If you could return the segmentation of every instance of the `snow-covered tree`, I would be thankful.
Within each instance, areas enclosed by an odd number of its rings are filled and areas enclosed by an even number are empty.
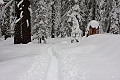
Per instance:
[[[100,8],[99,12],[100,10],[100,16],[101,20],[100,18],[101,25],[103,28],[104,33],[105,32],[109,32],[110,27],[111,23],[111,18],[110,13],[112,9],[112,4],[113,0],[101,0],[100,3],[99,8]]]
[[[4,4],[5,3],[0,3],[0,38],[2,35],[2,27],[3,15],[3,10],[2,12]]]
[[[5,37],[6,40],[8,36],[9,38],[12,34],[13,36],[14,31],[15,21],[16,20],[15,15],[15,1],[13,0],[11,0],[9,1],[4,2],[4,3],[1,13],[2,11],[1,17],[2,15],[2,28],[1,26],[2,35],[6,36]]]
[[[111,32],[110,30],[112,29],[113,31],[113,25],[118,27],[119,31],[118,32],[120,31],[120,11],[119,13],[120,1],[118,0],[56,0],[30,0],[31,1],[31,5],[32,11],[30,8],[30,4],[29,0],[28,0],[12,0],[7,3],[5,8],[4,11],[4,19],[3,26],[7,26],[5,27],[1,27],[3,28],[2,31],[6,35],[8,35],[12,31],[13,34],[13,29],[15,30],[15,34],[14,32],[15,38],[15,43],[22,43],[20,42],[26,43],[30,41],[30,35],[36,35],[37,38],[41,36],[50,37],[54,38],[56,36],[65,37],[69,36],[70,37],[72,32],[72,28],[76,26],[81,30],[83,36],[85,35],[86,29],[88,22],[94,19],[98,21],[102,27],[104,32]],[[32,26],[32,32],[31,29],[31,24]],[[32,14],[29,13],[32,12]],[[31,18],[33,19],[28,19]],[[27,16],[26,14],[27,12]]]
[[[48,24],[47,17],[47,13],[46,15],[47,11],[47,6],[45,5],[47,5],[45,1],[43,0],[40,0],[36,1],[36,8],[35,13],[34,26],[32,29],[33,30],[32,33],[34,37],[33,36],[33,40],[35,38],[41,39],[43,36],[44,38],[47,37],[47,28],[48,30],[47,26]]]
[[[52,37],[52,38],[56,36],[59,31],[58,28],[60,24],[61,20],[61,16],[60,12],[61,8],[60,2],[61,0],[56,1],[50,0],[39,0],[33,3],[37,4],[35,6],[37,7],[34,9],[37,9],[32,12],[35,13],[34,22],[34,27],[32,28],[33,34],[34,35],[35,34],[36,35],[38,31],[36,33],[36,29],[40,28],[40,30],[44,31],[45,35],[42,36],[48,37]],[[41,24],[37,24],[42,21],[43,22],[42,25],[42,27]],[[42,16],[40,17],[35,17],[37,16]],[[39,26],[37,25],[41,25],[40,26]]]
[[[79,5],[77,4],[75,4],[68,12],[67,16],[69,17],[67,22],[71,23],[70,22],[72,23],[71,27],[71,31],[72,41],[71,42],[75,41],[78,42],[79,42],[79,39],[82,35],[82,31],[80,25],[81,27],[81,15],[79,13]]]
[[[60,12],[61,21],[60,19],[60,24],[58,28],[59,32],[58,30],[59,36],[63,37],[67,36],[71,36],[71,24],[73,23],[69,22],[68,23],[69,16],[67,16],[67,15],[71,9],[73,5],[74,6],[75,5],[75,1],[73,0],[61,0],[61,5],[60,3],[61,7]]]
[[[14,35],[14,31],[16,18],[15,13],[15,1],[13,1],[10,7],[10,32],[12,36]]]
[[[119,0],[115,0],[114,2],[113,0],[112,6],[112,10],[110,15],[111,17],[111,21],[110,32],[112,32],[114,34],[119,34],[120,32],[120,19],[119,21],[120,17],[120,1]]]
[[[51,17],[51,24],[52,22],[51,29],[51,38],[55,38],[55,22],[56,12],[55,5],[55,1],[53,0],[52,4],[51,5],[52,12]]]
[[[3,9],[3,22],[2,26],[3,24],[2,29],[2,33],[5,37],[5,40],[9,37],[11,36],[11,21],[10,23],[11,19],[11,12],[12,14],[11,8],[12,6],[11,5],[13,4],[13,0],[12,0],[7,3],[5,3],[5,5]]]

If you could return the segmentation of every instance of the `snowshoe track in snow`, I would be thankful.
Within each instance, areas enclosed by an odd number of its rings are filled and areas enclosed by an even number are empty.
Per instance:
[[[39,52],[41,53],[37,55],[36,55],[33,57],[31,58],[34,59],[30,61],[32,61],[30,65],[29,63],[30,66],[27,68],[28,69],[23,72],[23,74],[22,72],[18,78],[18,80],[58,80],[58,62],[57,58],[53,55],[52,45],[46,45],[48,46],[43,46],[41,49],[43,50]]]
[[[53,55],[52,47],[51,47],[48,49],[49,53],[51,60],[50,58],[51,62],[50,60],[50,65],[47,73],[46,80],[58,80],[58,62],[57,58]]]

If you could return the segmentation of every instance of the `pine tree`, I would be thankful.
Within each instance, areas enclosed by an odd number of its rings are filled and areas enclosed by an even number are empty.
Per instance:
[[[4,4],[2,3],[0,3],[0,38],[2,35],[2,27],[3,15],[3,10],[2,12]]]
[[[73,7],[75,3],[74,0],[68,0],[70,1],[66,0],[61,0],[61,4],[59,5],[61,5],[60,14],[61,19],[60,20],[60,24],[58,28],[59,31],[58,32],[61,37],[65,37],[69,36],[70,38],[71,34],[71,24],[72,22],[68,21],[69,17],[66,15],[70,12],[69,11],[72,7],[72,5]]]
[[[14,35],[15,22],[16,18],[15,13],[15,2],[14,0],[11,4],[10,9],[10,32],[11,36],[15,36]]]
[[[120,2],[118,0],[114,0],[116,1],[113,1],[112,5],[112,9],[110,13],[111,19],[111,21],[110,32],[114,34],[119,34],[120,32],[120,26],[119,28],[120,24],[120,19],[119,21],[120,15],[120,10],[119,12]]]
[[[49,1],[45,0],[39,0],[33,3],[36,4],[35,7],[35,9],[33,13],[35,13],[34,22],[34,27],[32,28],[33,40],[36,39],[40,40],[39,41],[39,43],[41,43],[41,39],[44,38],[43,40],[45,44],[46,43],[45,38],[52,36],[51,35],[51,23],[53,23],[49,20],[51,20],[51,14],[52,16],[51,11],[52,11],[51,8],[51,2],[48,0]]]
[[[112,4],[113,0],[101,0],[100,3],[99,7],[100,9],[100,19],[101,25],[103,29],[103,31],[109,33],[111,22],[111,18],[110,13],[112,9]]]
[[[8,35],[9,35],[10,25],[10,17],[9,19],[10,15],[10,7],[6,8],[4,15],[4,23],[3,21],[4,25],[3,23],[4,28],[3,31],[3,35],[5,36],[5,40],[6,40]]]
[[[4,35],[5,39],[5,40],[9,37],[11,37],[11,22],[10,24],[11,16],[11,10],[10,12],[11,8],[12,3],[13,5],[13,0],[10,1],[6,3],[5,4],[3,11],[3,22],[2,26],[3,24],[2,29],[2,34]]]

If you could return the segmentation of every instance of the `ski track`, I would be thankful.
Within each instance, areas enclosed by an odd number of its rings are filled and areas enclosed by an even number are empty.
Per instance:
[[[46,76],[46,80],[58,80],[58,60],[53,54],[52,47],[53,46],[49,47],[48,51],[51,59],[49,68]]]
[[[58,60],[54,55],[53,46],[52,48],[53,44],[50,45],[44,46],[43,46],[41,50],[42,50],[40,55],[36,55],[33,57],[33,61],[30,65],[27,70],[21,73],[19,77],[18,75],[18,80],[58,80],[58,69],[59,71],[58,66]]]
[[[49,48],[49,45],[47,46],[42,47],[42,50],[40,54],[39,55],[35,55],[33,58],[33,61],[30,65],[27,70],[20,74],[22,75],[18,76],[18,80],[45,80],[45,77],[47,73],[47,69],[49,68],[50,62],[50,57],[47,50],[45,50]]]

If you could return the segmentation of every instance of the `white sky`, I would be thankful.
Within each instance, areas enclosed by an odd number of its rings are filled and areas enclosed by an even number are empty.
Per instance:
[[[0,3],[4,3],[3,0],[0,0]]]

